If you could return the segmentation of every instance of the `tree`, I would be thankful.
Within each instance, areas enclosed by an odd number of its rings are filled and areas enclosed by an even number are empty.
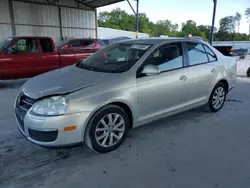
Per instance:
[[[172,36],[178,32],[178,24],[174,24],[169,20],[161,20],[157,21],[157,22],[155,26],[155,31],[154,36],[166,35],[167,36]]]
[[[250,8],[247,8],[245,12],[245,15],[248,21],[250,18]]]
[[[151,36],[155,36],[158,37],[162,35],[173,37],[181,37],[188,36],[190,33],[194,36],[199,36],[206,40],[210,37],[211,26],[207,25],[201,25],[197,26],[196,22],[192,20],[187,21],[181,25],[180,32],[179,29],[179,25],[175,23],[168,19],[164,20],[160,20],[155,23],[151,22],[145,13],[139,13],[139,32],[147,33]],[[130,31],[134,31],[135,33],[136,18],[134,14],[128,14],[127,12],[118,8],[109,12],[105,11],[99,13],[98,18],[98,23],[100,27],[104,27],[123,30]],[[250,40],[250,35],[235,33],[235,26],[238,25],[238,33],[239,31],[239,27],[241,16],[238,12],[233,16],[229,16],[225,17],[220,20],[220,26],[219,30],[215,29],[215,40],[222,41],[226,41],[239,40],[237,41],[246,40]],[[250,7],[245,11],[245,15],[248,20],[250,25]]]
[[[205,25],[199,25],[197,28],[199,31],[204,33],[207,40],[208,39],[209,39],[210,36],[211,26]]]
[[[240,16],[242,15],[237,12],[235,16],[235,20],[237,24],[238,28],[238,33],[240,33],[239,30],[239,28],[242,16]]]
[[[131,15],[126,12],[121,10],[122,9],[117,8],[109,12],[103,11],[105,12],[100,12],[98,16],[98,25],[101,27],[105,27],[109,28],[118,29],[129,31],[135,31],[136,19],[135,15]],[[148,34],[152,33],[152,32],[149,25],[150,25],[149,19],[146,15],[145,13],[140,13],[139,16],[139,32],[150,33]]]
[[[229,16],[225,17],[221,19],[220,18],[219,24],[220,22],[220,28],[219,30],[223,32],[227,32],[231,33],[235,32],[235,17],[233,16]]]
[[[196,36],[200,34],[200,33],[196,26],[196,22],[192,21],[194,20],[189,20],[185,23],[182,23],[182,28],[181,30],[184,35],[185,36],[189,36],[187,35],[192,34],[194,36]]]
[[[249,23],[249,36],[250,34],[250,8],[247,8],[245,12],[245,15]]]

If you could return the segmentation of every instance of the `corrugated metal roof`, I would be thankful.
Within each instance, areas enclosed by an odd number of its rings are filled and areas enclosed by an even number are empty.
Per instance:
[[[79,0],[76,2],[80,2],[85,5],[91,8],[96,8],[112,4],[124,1],[125,0]]]
[[[126,0],[20,0],[18,1],[30,2],[34,2],[47,4],[54,5],[61,5],[73,7],[77,7],[77,3],[82,4],[82,5],[93,9],[96,8],[112,4],[124,1]],[[3,0],[6,1],[7,3],[7,0]],[[2,0],[0,0],[0,1],[4,1]]]

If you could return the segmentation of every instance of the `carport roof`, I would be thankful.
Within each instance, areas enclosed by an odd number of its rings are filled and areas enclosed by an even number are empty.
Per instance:
[[[96,8],[112,4],[117,3],[125,0],[77,0],[77,2],[81,3],[87,6],[92,8]]]
[[[112,4],[124,1],[125,0],[74,0],[75,2],[80,3],[84,5],[93,9],[94,8],[96,8]],[[47,0],[47,3],[50,4],[54,4],[60,0]]]

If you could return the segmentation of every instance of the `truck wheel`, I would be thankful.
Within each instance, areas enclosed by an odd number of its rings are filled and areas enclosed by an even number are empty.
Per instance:
[[[247,77],[250,77],[250,67],[249,67],[246,73]]]

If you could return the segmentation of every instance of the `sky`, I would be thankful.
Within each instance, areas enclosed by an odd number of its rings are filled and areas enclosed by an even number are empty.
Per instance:
[[[213,0],[140,0],[139,11],[143,13],[146,13],[150,20],[150,21],[157,22],[158,20],[162,20],[169,19],[174,23],[178,23],[180,29],[181,24],[189,20],[193,20],[199,25],[203,24],[204,25],[211,25],[212,23],[213,4]],[[249,25],[244,14],[246,8],[250,8],[250,0],[217,0],[217,9],[215,23],[215,27],[219,28],[219,20],[224,17],[234,15],[238,12],[242,14],[242,18],[240,28],[240,33],[249,33]],[[133,15],[133,13],[128,3],[126,1],[119,3],[99,8],[98,7],[98,12],[103,11],[110,11],[116,8],[120,8]],[[131,3],[135,6],[135,0],[130,0]]]

